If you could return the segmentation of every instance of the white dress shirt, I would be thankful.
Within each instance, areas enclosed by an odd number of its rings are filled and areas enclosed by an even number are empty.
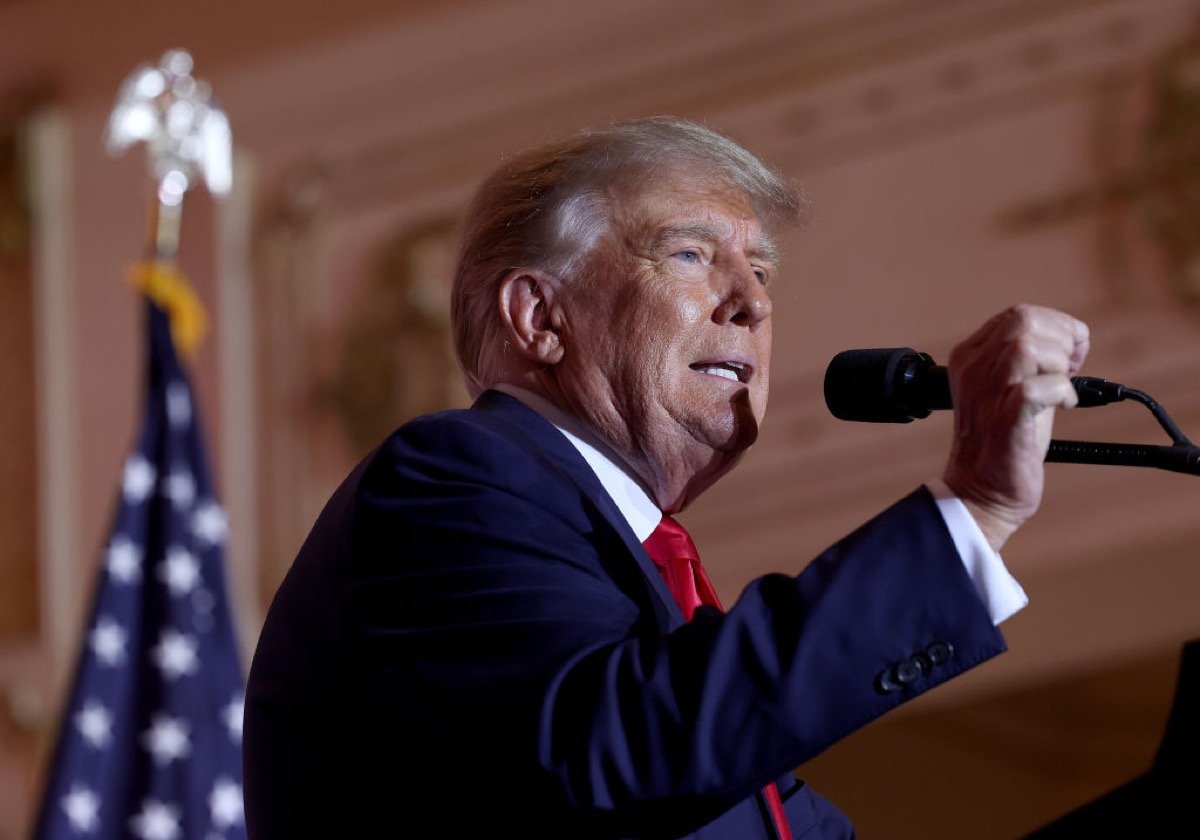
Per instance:
[[[539,395],[509,384],[500,384],[493,388],[515,398],[556,427],[577,450],[591,468],[626,520],[639,541],[645,541],[661,521],[662,515],[645,486],[621,465],[619,458],[603,440],[578,419],[564,412]],[[999,554],[990,546],[970,512],[941,479],[934,479],[926,483],[946,524],[959,555],[994,624],[999,624],[1027,605],[1028,599],[1023,589],[1008,570]]]

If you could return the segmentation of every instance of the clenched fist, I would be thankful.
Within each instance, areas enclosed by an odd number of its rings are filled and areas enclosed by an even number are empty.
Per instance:
[[[1045,457],[1050,441],[1055,408],[1073,408],[1078,400],[1069,378],[1079,372],[1090,346],[1088,325],[1062,312],[1040,306],[1018,305],[995,316],[952,351],[948,365],[955,416],[955,435],[943,480],[969,508],[992,547],[997,550],[1037,509],[1042,499]]]

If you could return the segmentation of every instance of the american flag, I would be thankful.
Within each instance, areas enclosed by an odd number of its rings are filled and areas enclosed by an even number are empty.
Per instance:
[[[148,301],[148,386],[140,439],[124,466],[115,525],[106,548],[72,690],[65,710],[34,837],[39,839],[137,837],[146,840],[245,838],[240,750],[244,683],[226,593],[222,557],[227,521],[214,496],[189,381],[177,358],[165,313]]]

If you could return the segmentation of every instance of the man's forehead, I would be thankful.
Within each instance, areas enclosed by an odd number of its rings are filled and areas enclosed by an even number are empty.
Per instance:
[[[717,241],[736,239],[744,240],[744,248],[772,260],[778,259],[778,250],[770,234],[765,230],[746,193],[738,187],[708,179],[688,179],[679,177],[655,183],[643,183],[620,198],[623,212],[619,212],[634,229],[630,232],[650,245],[660,245],[674,239],[694,238]]]

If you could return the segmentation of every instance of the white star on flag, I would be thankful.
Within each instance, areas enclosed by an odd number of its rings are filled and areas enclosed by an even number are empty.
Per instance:
[[[118,664],[124,657],[125,650],[126,634],[122,627],[110,618],[103,617],[97,621],[95,628],[90,635],[90,644],[95,654],[102,663],[110,666]]]
[[[163,479],[163,494],[172,501],[176,508],[183,509],[191,505],[195,498],[195,482],[191,474],[186,471],[175,469]]]
[[[228,524],[222,509],[214,502],[209,500],[200,504],[193,515],[191,524],[194,535],[208,545],[215,545],[225,537],[228,529]]]
[[[197,645],[193,638],[169,629],[163,632],[158,643],[151,651],[151,658],[168,680],[174,680],[181,676],[193,673],[198,666]]]
[[[176,840],[180,836],[179,813],[177,808],[153,799],[148,799],[143,802],[142,811],[130,820],[131,831],[142,840]]]
[[[244,822],[244,811],[243,796],[241,786],[227,777],[222,777],[217,779],[208,799],[212,822],[219,829],[223,830]]]
[[[97,701],[89,699],[75,716],[74,721],[81,735],[93,746],[99,749],[105,748],[111,739],[112,717],[107,708]]]
[[[186,386],[178,382],[173,382],[166,388],[166,407],[169,424],[174,427],[184,426],[190,421],[192,410],[191,403]]]
[[[167,586],[173,595],[179,596],[184,595],[191,591],[199,581],[200,573],[199,563],[193,554],[182,546],[173,546],[168,548],[165,560],[158,570],[158,576]]]
[[[68,794],[63,796],[60,803],[72,826],[77,832],[90,833],[97,827],[100,802],[96,793],[85,787],[74,784]]]
[[[141,572],[142,554],[141,548],[125,536],[117,536],[112,541],[108,549],[106,557],[106,566],[111,576],[118,581],[126,584],[135,582],[140,576]]]
[[[153,489],[156,477],[156,469],[149,461],[137,454],[133,454],[126,462],[123,475],[123,493],[126,500],[133,505],[145,500]]]
[[[240,743],[242,738],[244,714],[244,705],[245,699],[244,694],[238,693],[227,705],[222,708],[222,716],[233,740]]]
[[[143,745],[152,755],[156,763],[160,765],[168,764],[173,760],[185,758],[190,752],[189,726],[182,718],[172,718],[164,714],[155,714],[150,728],[143,733],[142,738]]]

